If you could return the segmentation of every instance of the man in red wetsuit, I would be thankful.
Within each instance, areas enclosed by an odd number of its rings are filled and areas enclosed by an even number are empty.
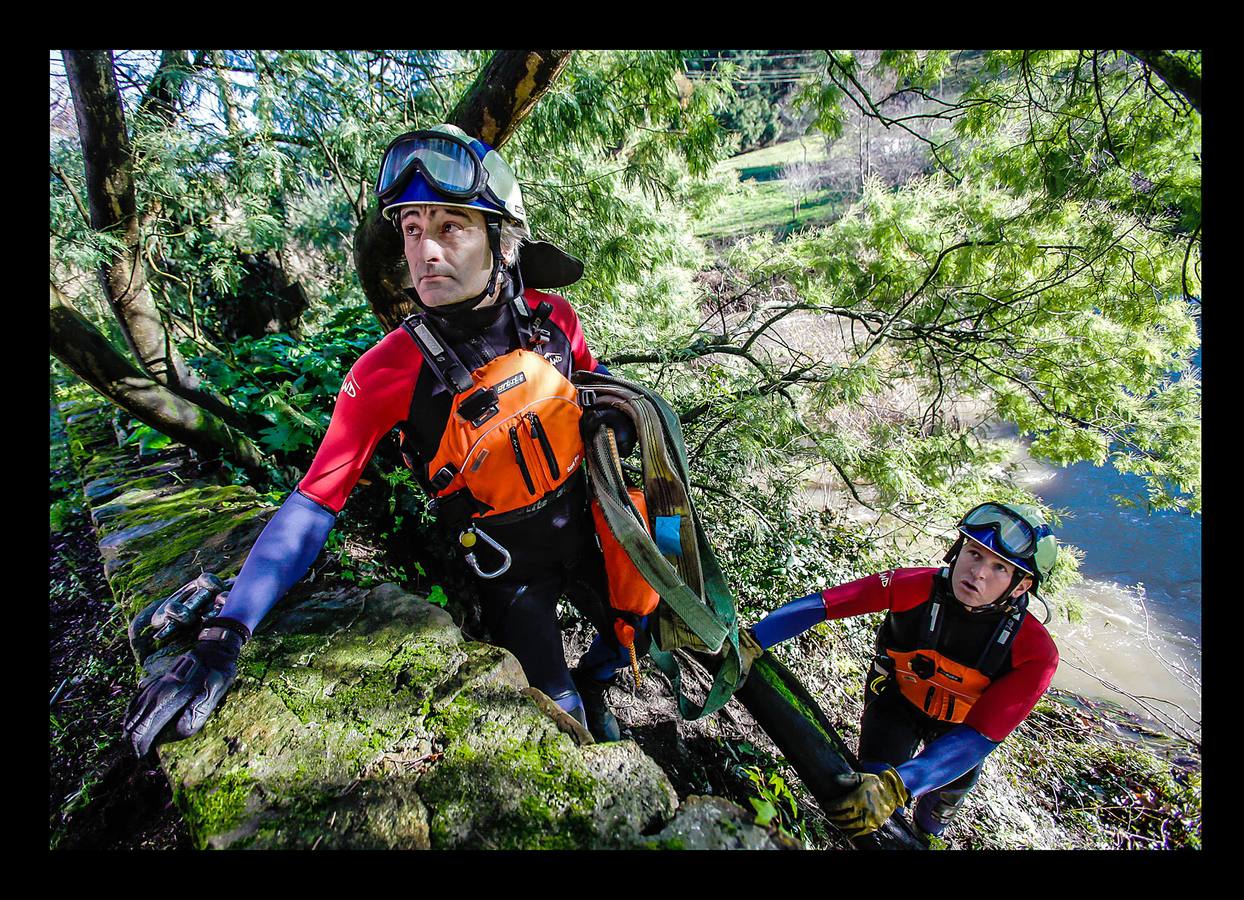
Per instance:
[[[883,610],[887,614],[877,634],[875,660],[865,678],[865,702],[858,755],[866,772],[839,777],[847,793],[825,813],[851,837],[867,834],[881,826],[897,808],[917,798],[914,821],[924,835],[941,835],[977,780],[985,757],[1028,715],[1051,682],[1059,657],[1049,633],[1027,610],[1028,597],[1050,573],[1057,556],[1057,542],[1037,508],[1028,505],[985,503],[971,510],[958,524],[960,536],[946,556],[947,568],[896,569],[788,602],[754,627],[755,638],[766,649],[823,621]]]
[[[605,423],[614,428],[622,455],[629,454],[635,440],[629,421],[610,409],[580,409],[570,376],[575,370],[604,371],[588,349],[577,315],[564,298],[524,287],[519,245],[531,239],[518,182],[496,151],[449,124],[395,138],[385,153],[376,187],[382,210],[400,232],[413,285],[408,293],[421,310],[355,361],[344,380],[327,433],[306,475],[256,541],[220,613],[168,671],[145,681],[126,715],[124,730],[140,757],[159,739],[180,739],[198,731],[234,681],[239,650],[272,606],[307,572],[380,440],[400,426],[403,455],[432,501],[447,538],[458,540],[477,582],[484,619],[493,640],[515,653],[530,682],[591,730],[597,740],[618,740],[619,728],[604,698],[611,677],[630,657],[614,639],[602,558],[594,539],[582,470],[583,438]],[[563,595],[588,617],[600,633],[573,673],[567,669],[555,607]],[[581,264],[547,244],[529,245],[561,274],[543,284],[568,284],[581,275]],[[636,648],[645,653],[648,639],[638,621]]]

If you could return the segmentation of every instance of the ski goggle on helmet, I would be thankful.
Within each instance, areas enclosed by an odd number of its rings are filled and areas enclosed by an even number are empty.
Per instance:
[[[1050,527],[1035,507],[1019,504],[1012,506],[987,501],[975,507],[960,520],[958,527],[959,532],[981,544],[1029,574],[1042,578],[1047,577],[1052,569],[1057,556],[1057,542]]]
[[[487,144],[471,137],[455,126],[443,123],[432,128],[405,133],[394,139],[384,151],[375,189],[383,214],[391,218],[400,207],[411,204],[427,204],[473,208],[500,214],[526,227],[527,221],[518,182],[508,164]]]

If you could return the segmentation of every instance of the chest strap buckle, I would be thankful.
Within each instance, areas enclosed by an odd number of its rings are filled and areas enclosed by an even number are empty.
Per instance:
[[[499,399],[494,389],[490,387],[480,387],[461,402],[457,409],[458,414],[476,427],[496,415],[499,411]]]

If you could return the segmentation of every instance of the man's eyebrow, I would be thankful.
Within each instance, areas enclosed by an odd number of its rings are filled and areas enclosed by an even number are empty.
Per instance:
[[[469,210],[455,207],[435,207],[447,215],[466,220],[470,220]],[[417,215],[417,207],[412,206],[403,210],[399,217],[399,222],[405,221],[406,216]]]

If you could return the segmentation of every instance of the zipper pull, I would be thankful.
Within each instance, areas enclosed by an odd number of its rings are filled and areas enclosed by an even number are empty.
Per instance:
[[[517,464],[520,470],[529,493],[534,495],[536,492],[535,486],[519,443],[517,427],[512,425],[509,430],[510,441],[514,452]]]

